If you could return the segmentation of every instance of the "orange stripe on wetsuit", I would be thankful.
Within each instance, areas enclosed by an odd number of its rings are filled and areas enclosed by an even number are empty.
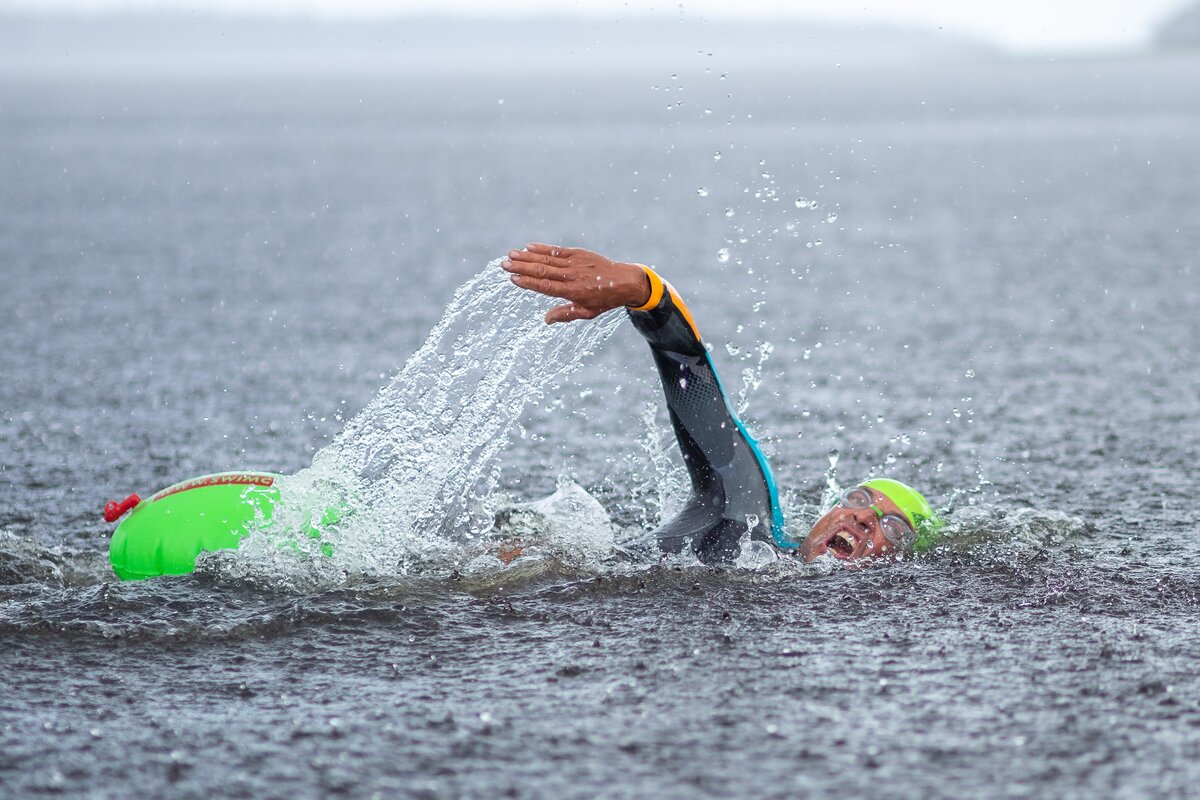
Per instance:
[[[683,316],[697,341],[701,340],[700,333],[688,308],[682,298],[670,283],[665,281],[652,269],[644,265],[637,265],[642,268],[650,282],[651,288],[651,294],[646,304],[635,308],[630,308],[630,311],[648,311],[658,306],[661,302],[665,293],[669,295],[675,307]]]

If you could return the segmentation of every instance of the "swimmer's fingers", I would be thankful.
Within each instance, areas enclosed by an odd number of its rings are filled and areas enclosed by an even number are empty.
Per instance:
[[[579,320],[586,320],[593,319],[601,314],[603,310],[585,308],[574,303],[568,303],[553,307],[545,314],[545,322],[549,324]]]
[[[531,276],[517,272],[511,275],[510,279],[513,284],[521,288],[533,291],[549,296],[567,299],[572,295],[576,293],[573,287],[561,281]]]
[[[501,266],[509,273],[542,280],[557,281],[563,281],[568,279],[568,273],[562,268],[547,264],[542,261],[531,261],[520,258],[513,258],[514,254],[520,255],[520,251],[515,251],[509,257],[501,262]]]
[[[580,252],[576,248],[572,248],[535,242],[531,242],[526,245],[526,249],[529,253],[546,256],[553,258],[559,258],[568,259]]]
[[[604,257],[590,251],[578,248],[571,248],[534,242],[527,244],[524,250],[510,251],[510,259],[516,254],[516,258],[520,260],[537,262],[561,268],[593,268],[607,261]]]

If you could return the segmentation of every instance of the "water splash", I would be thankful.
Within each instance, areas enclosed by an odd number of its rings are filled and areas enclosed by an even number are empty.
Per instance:
[[[638,440],[638,452],[631,457],[627,470],[636,480],[632,489],[635,499],[648,501],[642,503],[643,513],[640,520],[643,529],[651,529],[666,521],[682,510],[690,494],[690,481],[679,454],[677,441],[671,427],[658,424],[658,407],[649,402],[642,408],[641,419],[644,431]]]
[[[301,591],[464,566],[480,555],[495,538],[497,459],[524,410],[580,365],[621,323],[617,314],[587,325],[546,326],[541,319],[551,300],[514,288],[494,262],[459,289],[425,342],[377,397],[314,459],[311,467],[277,482],[282,497],[271,522],[262,524],[236,550],[203,555],[197,570],[215,577]],[[570,513],[555,522],[553,505],[529,509],[550,520],[541,547],[556,563],[597,565],[625,533],[616,529],[597,502],[578,487],[559,488]],[[668,456],[670,436],[655,424],[653,408],[646,409],[647,432],[639,464],[652,472],[634,491],[648,501],[642,527],[652,527],[651,515],[668,518],[686,492],[683,469]],[[802,539],[811,521],[838,496],[838,452],[832,450],[820,505],[810,506],[794,491],[784,493],[792,535]],[[757,570],[767,563],[760,553],[748,551],[739,565]],[[770,350],[761,350],[759,368]]]
[[[277,482],[282,497],[272,521],[250,535],[237,551],[206,556],[223,576],[300,586],[337,584],[353,578],[407,574],[432,564],[446,565],[464,556],[466,546],[493,525],[487,501],[497,482],[497,459],[526,406],[539,401],[547,389],[576,369],[615,329],[622,318],[615,314],[586,325],[548,326],[541,320],[551,300],[513,287],[496,261],[459,288],[424,343],[383,390],[331,443],[316,454],[311,467]]]
[[[575,567],[594,567],[613,556],[617,527],[601,503],[578,484],[566,477],[560,477],[555,492],[547,497],[533,502],[511,504],[496,513],[496,525],[499,535],[521,541],[525,553],[545,553],[565,564]]]

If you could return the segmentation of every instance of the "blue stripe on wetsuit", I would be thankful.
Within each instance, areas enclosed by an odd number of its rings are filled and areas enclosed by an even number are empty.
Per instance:
[[[713,364],[686,305],[674,289],[650,269],[644,268],[651,284],[651,297],[645,306],[629,310],[630,319],[649,344],[660,375],[672,425],[691,480],[692,491],[684,510],[653,532],[664,552],[679,552],[687,545],[704,561],[730,560],[736,557],[744,533],[786,549],[800,546],[785,535],[776,483],[763,453],[731,407]]]

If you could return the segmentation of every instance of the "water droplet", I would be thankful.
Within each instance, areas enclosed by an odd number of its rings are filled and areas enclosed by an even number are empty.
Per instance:
[[[830,213],[825,220],[826,223],[833,223],[837,221],[838,217],[837,213]]]
[[[974,378],[976,373],[973,369],[968,369],[964,374],[966,378],[971,379],[969,378]]]
[[[720,151],[716,151],[713,155],[713,160],[715,161],[719,161],[722,159],[722,155]]]
[[[702,186],[697,188],[696,192],[698,196],[702,197],[706,197],[710,194],[707,188]]]
[[[724,213],[726,218],[732,218],[735,213],[734,209],[730,208],[726,208]]]
[[[717,259],[719,263],[726,263],[730,260],[731,254],[729,248],[720,248],[717,252]]]

